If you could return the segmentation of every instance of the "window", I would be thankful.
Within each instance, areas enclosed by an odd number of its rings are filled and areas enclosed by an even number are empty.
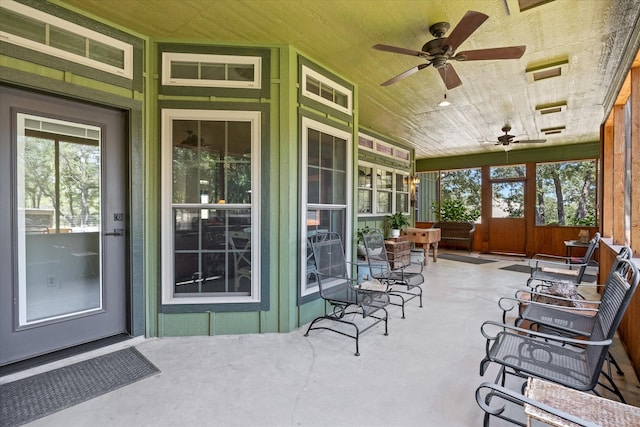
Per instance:
[[[358,213],[373,213],[373,167],[365,165],[358,165]]]
[[[259,287],[259,254],[260,230],[258,218],[259,210],[259,178],[260,113],[239,111],[180,110],[162,110],[162,231],[163,273],[163,304],[227,302],[255,302],[260,300]]]
[[[261,71],[262,57],[231,55],[199,54],[186,53],[162,52],[162,84],[172,86],[195,86],[241,88],[261,88]]]
[[[392,203],[393,187],[393,173],[388,170],[380,168],[376,168],[376,213],[391,213],[393,209]]]
[[[409,213],[409,201],[410,179],[408,174],[404,173],[395,173],[395,211],[399,211],[405,213]]]
[[[302,94],[307,97],[344,113],[350,116],[352,115],[352,91],[333,81],[319,73],[303,65],[302,68]]]
[[[536,225],[546,225],[550,224],[574,226],[582,225],[587,226],[596,226],[596,160],[583,161],[552,163],[541,163],[536,165]]]
[[[358,169],[358,214],[386,215],[398,211],[408,214],[410,201],[410,176],[408,172],[394,170],[381,167],[372,163],[363,162],[359,162]]]
[[[19,305],[18,325],[30,325],[91,312],[103,308],[100,256],[101,202],[101,151],[100,147],[101,129],[95,126],[18,113],[16,119],[18,129],[16,165],[17,193],[17,210],[18,290],[16,299]]]
[[[96,32],[54,16],[11,0],[6,0],[0,3],[0,19],[2,26],[0,37],[3,41],[27,48],[104,71],[131,79],[133,78],[133,46],[108,36]]]
[[[303,187],[301,217],[303,221],[300,237],[301,265],[301,295],[305,296],[318,292],[318,287],[314,273],[315,264],[308,238],[319,232],[338,232],[342,238],[348,254],[350,250],[350,239],[345,237],[351,235],[348,206],[347,201],[351,199],[350,167],[351,163],[351,134],[306,118],[302,118],[302,178]]]
[[[526,172],[526,165],[516,165],[514,166],[498,166],[490,168],[490,175],[492,182],[492,218],[524,218],[524,188]]]

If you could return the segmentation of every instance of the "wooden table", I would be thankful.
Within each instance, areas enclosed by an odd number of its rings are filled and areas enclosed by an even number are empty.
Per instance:
[[[424,256],[424,265],[428,264],[429,247],[433,244],[433,261],[437,263],[437,253],[438,243],[441,238],[441,230],[438,228],[422,229],[424,228],[408,228],[402,233],[408,237],[410,241],[417,245],[422,245]]]

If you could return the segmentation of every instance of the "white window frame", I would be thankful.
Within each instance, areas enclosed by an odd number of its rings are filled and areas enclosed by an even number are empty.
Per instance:
[[[257,89],[261,88],[262,64],[262,58],[258,56],[224,55],[169,52],[162,52],[162,84],[166,86],[216,87],[233,88],[250,88]],[[224,65],[233,64],[240,64],[253,65],[254,69],[254,79],[250,81],[228,80],[195,79],[171,78],[171,64],[178,61],[198,63],[203,63]]]
[[[41,22],[46,25],[55,26],[92,40],[105,44],[123,51],[124,68],[120,68],[57,48],[28,39],[0,30],[0,40],[67,60],[129,79],[133,79],[133,45],[97,32],[41,11],[11,0],[4,0],[0,3],[0,7]]]
[[[410,214],[411,206],[411,202],[410,198],[411,192],[411,188],[407,191],[398,191],[396,187],[396,176],[399,175],[405,176],[410,179],[411,175],[409,171],[401,170],[382,166],[375,163],[364,161],[358,161],[358,166],[371,167],[373,170],[372,185],[371,189],[373,198],[372,203],[372,212],[368,213],[358,213],[358,217],[362,217],[386,215],[398,211],[397,200],[397,194],[402,193],[407,194],[409,198],[409,203],[408,210],[402,212],[405,214]],[[376,175],[377,170],[382,170],[392,173],[392,190],[378,190]],[[379,212],[377,208],[377,197],[378,191],[389,191],[391,194],[391,212]],[[359,190],[361,187],[357,187]]]
[[[358,144],[358,149],[363,150],[397,161],[404,163],[408,166],[411,162],[410,155],[410,151],[397,147],[396,146],[364,133],[358,133],[359,137],[373,142],[373,147],[371,148]],[[384,151],[389,149],[389,153]]]
[[[261,210],[260,179],[261,114],[257,111],[203,110],[169,109],[162,109],[161,116],[161,256],[164,261],[162,265],[162,304],[170,305],[187,304],[238,303],[255,303],[261,301],[260,270],[260,256],[261,238],[260,215]],[[174,245],[173,206],[201,208],[201,204],[174,204],[172,200],[172,179],[173,175],[172,162],[173,135],[172,128],[173,120],[190,120],[209,121],[213,120],[250,122],[252,130],[251,181],[251,204],[225,204],[225,208],[251,209],[251,246],[257,250],[251,250],[251,262],[252,270],[250,295],[208,296],[174,296]]]
[[[299,242],[300,264],[300,286],[301,296],[311,295],[319,292],[319,286],[307,287],[307,274],[306,270],[307,260],[307,234],[306,221],[308,209],[312,208],[329,209],[327,208],[344,209],[345,213],[345,236],[351,236],[352,230],[352,214],[353,204],[348,202],[352,197],[353,180],[352,167],[353,138],[351,133],[330,126],[303,116],[301,126],[301,139],[302,143],[301,152],[301,186],[300,217],[304,224],[300,228]],[[346,140],[346,146],[347,155],[346,164],[346,204],[308,204],[308,190],[307,186],[308,178],[308,129],[312,129]],[[345,238],[343,242],[346,256],[351,253],[351,239]]]
[[[301,75],[302,95],[346,114],[352,117],[353,103],[353,91],[341,85],[321,74],[313,70],[306,66],[302,65]],[[307,90],[307,78],[310,77],[344,94],[347,98],[347,106],[346,108],[339,104],[335,103]]]

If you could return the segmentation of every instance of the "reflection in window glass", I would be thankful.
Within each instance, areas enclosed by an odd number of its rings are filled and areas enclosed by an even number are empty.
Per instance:
[[[251,126],[249,122],[175,120],[173,128],[173,203],[251,203]]]
[[[536,225],[545,225],[552,224],[573,226],[577,225],[596,226],[596,160],[554,163],[542,163],[536,165]]]
[[[303,141],[306,145],[306,158],[307,198],[302,215],[306,217],[306,223],[301,232],[301,295],[305,296],[317,292],[318,287],[315,272],[315,263],[310,244],[309,238],[317,233],[324,232],[337,232],[342,238],[344,243],[347,229],[347,193],[350,181],[347,174],[349,146],[348,134],[322,124],[303,118]],[[363,176],[367,174],[366,169],[362,169],[363,179],[361,183],[366,187],[367,178]],[[368,181],[372,180],[370,167]]]
[[[249,120],[177,120],[172,120],[172,179],[174,274],[172,294],[175,298],[198,296],[252,296],[254,291],[251,272],[252,262],[251,241],[252,237],[251,200],[252,177],[251,172],[253,122]]]
[[[101,213],[101,170],[100,129],[92,126],[18,113],[15,118],[18,126],[15,164],[17,187],[15,216],[18,224],[17,237],[18,271],[16,301],[18,308],[18,321],[20,325],[32,324],[90,312],[102,308],[101,251],[100,247]],[[73,137],[66,134],[97,134],[97,139]],[[41,131],[46,128],[64,130],[65,134]]]
[[[358,165],[358,213],[372,213],[373,191],[373,168],[365,165]]]

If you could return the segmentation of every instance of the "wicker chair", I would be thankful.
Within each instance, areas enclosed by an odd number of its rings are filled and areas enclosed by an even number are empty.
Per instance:
[[[555,334],[542,333],[493,321],[484,322],[481,327],[481,331],[486,340],[486,354],[480,365],[480,374],[484,375],[490,363],[497,363],[500,367],[496,381],[504,385],[507,374],[522,377],[536,377],[560,384],[580,391],[591,391],[599,384],[614,393],[624,402],[624,398],[610,376],[602,368],[605,362],[616,331],[638,285],[638,270],[629,260],[621,259],[609,274],[605,286],[608,290],[607,299],[600,304],[600,308],[594,316],[594,327],[587,339],[577,339]],[[608,385],[600,382],[601,374],[607,380]]]
[[[489,416],[494,416],[522,426],[534,425],[531,420],[540,421],[546,425],[567,427],[571,426],[592,427],[634,427],[640,425],[640,408],[628,405],[564,387],[557,384],[534,378],[528,378],[524,393],[522,394],[492,383],[482,383],[476,391],[476,401],[485,413],[485,427],[488,426]],[[522,406],[526,417],[527,424],[518,421],[513,414],[508,411],[506,407],[508,403]]]
[[[332,307],[331,312],[318,317],[311,322],[305,334],[306,337],[311,330],[323,329],[332,331],[355,340],[356,346],[355,356],[359,356],[359,334],[384,321],[384,335],[388,335],[388,315],[386,307],[389,303],[388,287],[382,283],[369,281],[360,283],[350,277],[351,268],[346,260],[342,242],[339,235],[333,231],[328,233],[318,233],[310,238],[316,265],[315,273],[318,280],[319,292],[322,299]],[[362,328],[357,323],[346,318],[350,314],[360,315],[364,318],[373,318],[373,322]],[[352,334],[338,328],[326,326],[323,320],[327,320],[337,324],[351,325],[356,332]]]

